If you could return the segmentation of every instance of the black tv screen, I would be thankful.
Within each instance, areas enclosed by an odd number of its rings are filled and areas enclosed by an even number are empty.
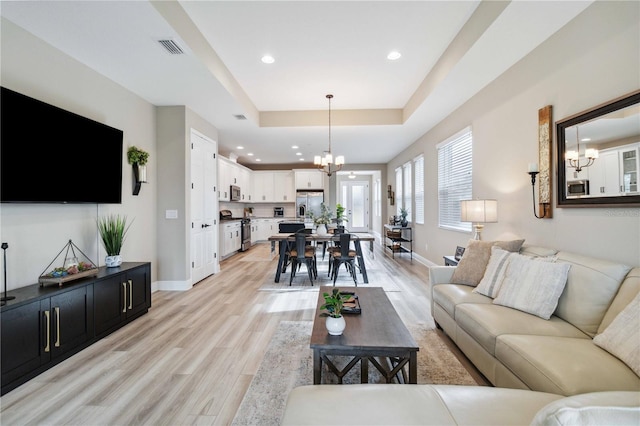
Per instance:
[[[2,87],[0,98],[0,201],[4,203],[14,202],[23,203],[121,203],[122,191],[123,131],[114,128]]]

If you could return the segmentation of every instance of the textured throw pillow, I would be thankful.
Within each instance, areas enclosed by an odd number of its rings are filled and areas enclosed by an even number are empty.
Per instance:
[[[640,293],[638,293],[634,299],[618,314],[607,328],[600,334],[594,337],[593,342],[598,346],[615,356],[622,361],[640,377]]]
[[[522,256],[512,256],[510,260],[499,292],[493,303],[524,311],[548,320],[557,307],[558,300],[563,291],[566,284],[570,264],[564,263],[541,262]]]
[[[473,286],[477,286],[484,275],[491,253],[491,247],[494,245],[511,252],[517,252],[524,242],[524,240],[502,241],[490,241],[470,240],[461,259],[452,276],[451,283],[461,284]]]
[[[497,296],[508,265],[510,256],[518,254],[503,250],[497,246],[493,246],[491,249],[491,255],[485,271],[484,275],[476,288],[472,289],[474,293],[478,293],[493,298]]]

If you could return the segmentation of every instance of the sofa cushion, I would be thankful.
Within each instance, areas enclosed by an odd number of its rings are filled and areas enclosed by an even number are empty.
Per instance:
[[[517,254],[502,249],[494,245],[491,249],[491,255],[483,276],[477,287],[473,288],[473,292],[481,294],[494,299],[498,293],[505,275],[510,258],[510,256]]]
[[[495,356],[496,339],[500,336],[506,334],[524,334],[558,336],[588,339],[587,335],[567,322],[552,316],[548,321],[533,315],[507,307],[491,304],[483,304],[465,303],[457,306],[455,310],[455,319],[459,327],[476,340],[488,353]]]
[[[441,285],[434,287],[432,296],[435,303],[441,306],[451,317],[455,318],[455,309],[457,305],[464,303],[472,303],[491,304],[492,300],[485,296],[472,292],[473,287],[463,285],[452,284],[448,285]]]
[[[594,344],[591,339],[551,336],[510,334],[499,336],[496,343],[495,356],[501,363],[533,390],[568,395],[607,390],[640,391],[640,379],[622,362]]]
[[[554,314],[579,328],[592,337],[594,337],[605,314],[617,292],[621,283],[631,268],[625,265],[604,260],[561,251],[558,255],[558,262],[565,262],[571,264],[565,289],[558,302],[558,306]]]
[[[530,245],[523,245],[520,250],[520,254],[525,255],[532,257],[554,257],[558,252],[558,250],[550,248],[538,246]]]
[[[509,307],[533,314],[545,319],[549,319],[556,308],[560,296],[565,286],[570,265],[565,263],[540,262],[524,256],[514,256],[510,258],[500,290],[493,303]]]
[[[618,315],[604,331],[603,333],[597,335],[593,340],[595,344],[604,349],[621,360],[628,366],[640,377],[640,292]]]
[[[614,299],[608,309],[598,329],[598,333],[602,333],[615,318],[640,291],[640,267],[636,267],[627,274],[618,291]]]
[[[289,394],[281,425],[325,425],[334,423],[338,424],[371,425],[447,425],[470,424],[529,424],[541,408],[562,397],[558,395],[523,390],[505,389],[481,386],[430,385],[372,384],[354,384],[340,386],[318,385],[308,385],[295,388]]]
[[[535,426],[586,425],[630,425],[637,426],[640,422],[640,392],[595,392],[558,399],[542,408],[536,415],[531,424]]]
[[[470,240],[462,257],[455,270],[451,279],[452,283],[474,286],[478,285],[484,274],[491,252],[491,247],[495,245],[511,252],[518,252],[525,240],[499,241],[490,241]]]

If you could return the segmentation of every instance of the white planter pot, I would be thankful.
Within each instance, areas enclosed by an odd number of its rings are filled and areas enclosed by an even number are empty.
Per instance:
[[[122,260],[121,255],[117,255],[113,256],[106,256],[105,259],[105,263],[106,267],[117,267],[121,265],[122,264]]]
[[[341,335],[346,327],[346,320],[342,317],[336,318],[328,316],[326,319],[326,327],[330,335]]]
[[[323,236],[328,235],[328,233],[327,228],[325,224],[320,224],[318,225],[317,226],[316,233],[319,235]]]

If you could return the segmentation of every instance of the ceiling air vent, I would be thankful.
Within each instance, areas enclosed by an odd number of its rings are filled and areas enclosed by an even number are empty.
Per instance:
[[[157,41],[171,54],[175,55],[184,54],[184,52],[180,46],[173,40],[169,39],[163,39]]]
[[[234,115],[234,117],[238,120],[246,120],[246,116],[241,114],[237,114],[239,115]]]

